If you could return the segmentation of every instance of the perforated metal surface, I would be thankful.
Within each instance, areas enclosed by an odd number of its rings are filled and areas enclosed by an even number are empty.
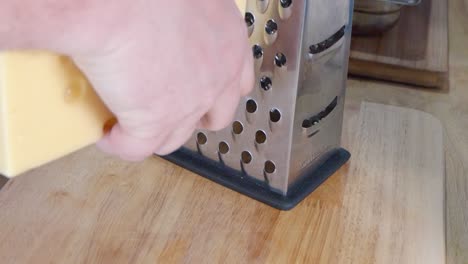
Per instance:
[[[289,188],[303,177],[303,173],[319,166],[340,146],[340,141],[350,36],[350,14],[352,7],[352,0],[248,0],[245,19],[249,32],[255,64],[257,83],[253,93],[242,99],[232,126],[220,132],[197,131],[185,147],[193,152],[241,173],[246,177],[252,177],[267,184],[274,191],[287,196]]]

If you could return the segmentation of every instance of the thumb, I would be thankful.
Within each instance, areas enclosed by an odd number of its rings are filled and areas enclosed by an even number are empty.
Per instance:
[[[116,124],[106,136],[100,140],[97,144],[100,149],[105,152],[111,154],[116,155],[125,160],[132,161],[140,161],[152,155],[155,149],[158,149],[162,142],[166,140],[167,136],[159,136],[151,138],[141,138],[133,136],[124,130],[120,124]]]

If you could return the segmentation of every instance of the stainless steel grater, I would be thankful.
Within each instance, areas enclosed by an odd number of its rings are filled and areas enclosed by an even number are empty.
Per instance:
[[[165,158],[212,180],[274,207],[285,210],[291,209],[315,189],[349,159],[349,153],[340,147],[340,143],[351,31],[353,0],[248,0],[245,19],[249,32],[255,64],[257,83],[253,93],[242,99],[232,126],[219,132],[197,131],[192,138],[182,149]]]

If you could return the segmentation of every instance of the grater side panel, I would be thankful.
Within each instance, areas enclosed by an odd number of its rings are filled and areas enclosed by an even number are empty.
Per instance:
[[[184,147],[197,152],[210,159],[221,163],[237,171],[242,171],[246,174],[258,180],[267,182],[271,189],[283,195],[287,193],[290,164],[290,158],[294,118],[294,114],[301,62],[302,38],[304,22],[306,0],[296,0],[288,9],[289,14],[285,15],[285,10],[281,8],[279,0],[260,1],[248,0],[245,12],[252,14],[253,25],[249,27],[251,44],[260,46],[263,50],[263,56],[256,60],[255,74],[256,78],[256,85],[251,93],[240,101],[234,122],[242,125],[242,133],[236,134],[231,127],[218,132],[196,131],[192,138]],[[273,37],[266,33],[266,27],[271,21],[275,22],[277,29]],[[278,66],[276,59],[278,54],[284,55],[286,61],[284,65]],[[279,112],[280,118],[276,123],[271,121],[271,111]],[[197,144],[197,136],[201,132],[206,138],[205,144]],[[224,143],[229,147],[229,151],[224,154],[220,153],[220,143]],[[264,143],[259,144],[257,140],[259,132],[267,138]],[[251,160],[248,164],[242,162],[245,152],[250,155]],[[264,87],[263,78],[268,78],[271,82],[271,87]],[[249,113],[249,105],[253,101],[255,105]],[[259,2],[264,2],[262,7]]]
[[[309,171],[320,165],[325,160],[340,146],[342,127],[347,70],[347,63],[349,54],[350,24],[350,12],[352,8],[350,0],[329,1],[325,0],[308,1],[302,52],[301,82],[299,84],[295,114],[289,183],[290,185],[297,181],[305,171]],[[322,44],[326,48],[312,55],[311,50],[312,45],[321,46]]]
[[[256,98],[260,98],[263,112],[255,122],[255,127],[268,132],[268,140],[259,154],[262,156],[261,164],[262,168],[260,171],[271,188],[286,195],[290,168],[290,154],[292,142],[292,136],[297,89],[297,85],[300,72],[302,38],[305,10],[305,0],[295,0],[290,8],[290,16],[286,18],[280,16],[279,0],[270,0],[268,10],[262,14],[261,12],[256,14],[256,26],[250,39],[252,45],[259,44],[264,48],[264,54],[261,65],[257,65],[256,76],[258,80],[265,76],[271,77],[273,84],[270,91],[264,91],[259,82],[255,88]],[[271,18],[278,24],[277,38],[272,44],[268,44],[265,38],[265,26]],[[269,112],[276,108],[281,114],[281,120],[276,123],[270,121]],[[287,62],[282,68],[275,65],[275,58],[278,53],[285,55]],[[263,164],[268,161],[273,161],[277,169],[272,173],[268,173],[263,170]],[[256,10],[258,1],[249,1],[247,11]]]

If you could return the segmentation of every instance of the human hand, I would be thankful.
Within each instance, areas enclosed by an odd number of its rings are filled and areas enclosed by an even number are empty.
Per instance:
[[[213,1],[209,0],[193,1],[174,0],[170,1],[155,0],[151,1],[134,1],[126,14],[125,22],[115,24],[109,23],[101,28],[99,24],[89,30],[95,31],[84,35],[95,36],[95,41],[89,39],[77,42],[79,46],[70,48],[71,54],[77,64],[85,74],[108,107],[118,117],[118,122],[98,145],[105,151],[128,160],[140,160],[154,153],[164,155],[174,151],[187,141],[196,128],[215,130],[222,129],[231,122],[241,96],[248,94],[253,86],[253,63],[247,36],[247,31],[241,15],[233,0]]]

